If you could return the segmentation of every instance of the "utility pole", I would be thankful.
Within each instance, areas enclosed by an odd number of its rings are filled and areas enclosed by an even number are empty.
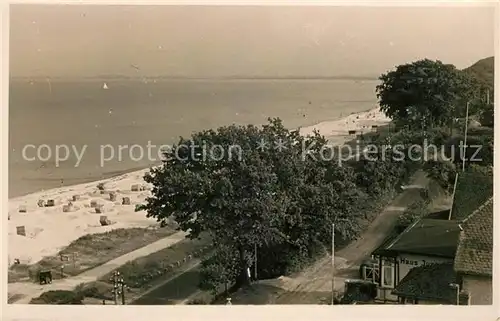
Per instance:
[[[331,305],[334,305],[334,301],[335,295],[334,297],[335,291],[335,268],[334,264],[335,260],[334,258],[335,256],[334,252],[335,246],[334,240],[335,234],[335,225],[333,222],[332,227],[332,235],[331,248],[332,254],[331,265],[332,273],[331,280],[332,292]]]
[[[255,242],[254,247],[254,273],[255,281],[259,280],[258,279],[257,270],[257,245]]]
[[[464,144],[463,153],[462,171],[464,172],[465,170],[466,154],[467,138],[468,124],[469,106],[469,102],[467,102],[466,109],[465,128]]]
[[[451,208],[449,212],[449,215],[448,220],[451,220],[453,208],[454,201],[455,197],[455,193],[457,185],[458,179],[458,173],[456,173],[455,178],[453,190],[452,199],[452,204]]]
[[[426,151],[424,151],[425,142],[426,136],[426,128],[427,130],[426,121],[426,116],[424,115],[422,119],[422,137],[423,141],[422,142],[422,146],[421,151],[422,149],[422,155],[420,155],[421,161],[423,164],[425,161],[426,155],[424,158]]]

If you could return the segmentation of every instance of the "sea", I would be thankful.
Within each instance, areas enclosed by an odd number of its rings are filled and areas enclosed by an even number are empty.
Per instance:
[[[10,82],[9,97],[9,198],[15,197],[43,190],[98,180],[145,168],[160,163],[158,151],[162,145],[170,145],[179,141],[179,137],[188,137],[194,132],[228,125],[265,124],[268,118],[280,118],[288,129],[313,125],[323,121],[333,120],[376,107],[375,89],[378,80],[328,79],[228,79],[221,80],[191,79],[87,79],[79,80],[45,79],[17,79]]]

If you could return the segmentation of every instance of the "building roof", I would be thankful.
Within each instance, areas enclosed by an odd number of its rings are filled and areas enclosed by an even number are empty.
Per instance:
[[[460,234],[458,248],[457,248],[454,267],[456,272],[473,275],[479,275],[492,276],[493,242],[493,198],[490,199],[464,220],[461,226],[463,230]]]
[[[390,256],[396,256],[400,253],[415,254],[450,258],[454,258],[457,247],[458,239],[460,230],[457,221],[453,221],[434,219],[421,219],[412,224],[396,237],[386,241],[372,253],[373,255]]]
[[[407,298],[426,300],[446,301],[446,303],[456,303],[452,301],[456,298],[456,289],[451,288],[450,284],[456,282],[456,275],[453,270],[453,263],[442,263],[438,264],[430,264],[412,268],[405,277],[401,280],[397,286],[392,292],[392,294]]]
[[[452,206],[451,220],[463,220],[469,216],[478,208],[493,196],[493,176],[492,169],[480,167],[478,168],[472,168],[462,173],[459,173]]]

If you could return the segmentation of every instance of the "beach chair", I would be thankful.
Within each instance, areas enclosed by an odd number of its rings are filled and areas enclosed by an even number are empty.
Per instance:
[[[112,222],[106,217],[108,216],[100,216],[100,222],[101,226],[107,226],[112,224]]]
[[[17,235],[26,236],[26,231],[25,226],[18,226],[17,225],[16,230]]]

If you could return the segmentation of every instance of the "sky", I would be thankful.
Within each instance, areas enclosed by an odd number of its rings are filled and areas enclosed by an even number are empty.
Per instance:
[[[10,5],[10,72],[12,76],[92,77],[102,75],[212,77],[238,76],[245,77],[259,76],[272,77],[301,76],[308,77],[347,76],[376,76],[400,64],[424,58],[435,59],[464,68],[483,58],[494,55],[494,9],[490,7],[391,7],[341,7],[171,6],[37,5]]]

